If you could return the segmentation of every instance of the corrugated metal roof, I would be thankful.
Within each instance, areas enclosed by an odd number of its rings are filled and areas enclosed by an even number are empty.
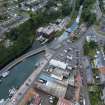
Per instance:
[[[66,31],[70,33],[77,29],[78,25],[79,24],[75,21],[70,28],[66,29],[68,30]]]
[[[63,62],[53,59],[48,63],[51,65],[65,70],[67,66],[67,64]]]
[[[102,52],[98,52],[96,56],[96,66],[97,68],[104,67],[105,67],[105,62]]]

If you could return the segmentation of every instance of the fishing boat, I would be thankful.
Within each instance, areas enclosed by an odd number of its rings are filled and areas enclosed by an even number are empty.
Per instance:
[[[11,97],[16,93],[16,89],[14,87],[11,89],[9,89],[9,97]]]
[[[8,76],[10,71],[7,71],[2,73],[2,77],[4,78]]]

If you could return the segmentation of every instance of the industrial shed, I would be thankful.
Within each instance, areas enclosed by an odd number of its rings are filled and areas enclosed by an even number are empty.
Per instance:
[[[65,70],[67,66],[67,64],[63,62],[53,59],[48,63],[51,65]]]

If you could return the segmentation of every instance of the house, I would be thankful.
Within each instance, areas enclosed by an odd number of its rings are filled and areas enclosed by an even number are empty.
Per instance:
[[[87,35],[86,38],[87,43],[88,42],[92,41],[96,42],[96,36],[93,34],[91,33]]]

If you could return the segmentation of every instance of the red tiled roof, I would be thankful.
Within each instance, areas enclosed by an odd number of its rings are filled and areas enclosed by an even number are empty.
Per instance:
[[[100,69],[99,67],[99,71],[103,74],[105,74],[105,67],[101,67]]]
[[[79,72],[75,79],[77,81],[81,82],[81,77]]]
[[[39,105],[41,100],[41,97],[39,96],[35,96],[35,99],[33,105]]]
[[[75,105],[73,103],[68,100],[67,100],[63,98],[59,98],[59,100],[57,104],[58,105]]]

